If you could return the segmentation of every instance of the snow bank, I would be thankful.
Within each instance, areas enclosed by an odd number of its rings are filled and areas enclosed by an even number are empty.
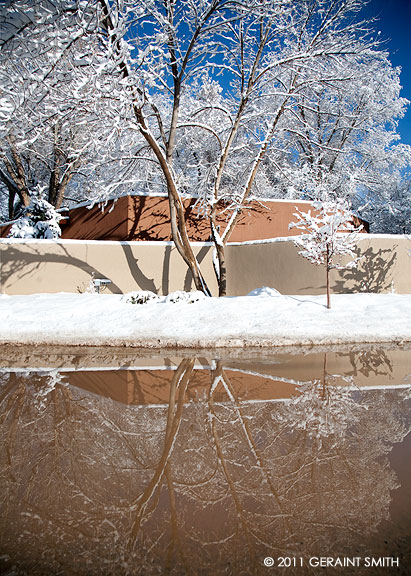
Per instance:
[[[265,288],[245,297],[209,298],[195,302],[167,302],[165,298],[139,305],[127,303],[127,295],[81,294],[69,294],[65,293],[9,296],[0,295],[0,343],[61,345],[128,346],[157,348],[164,347],[199,347],[204,348],[225,347],[313,345],[356,343],[411,342],[411,295],[373,294],[332,295],[332,310],[325,308],[325,296],[284,296]]]

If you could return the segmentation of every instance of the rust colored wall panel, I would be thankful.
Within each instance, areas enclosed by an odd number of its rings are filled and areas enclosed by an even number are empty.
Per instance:
[[[126,239],[128,228],[127,208],[128,204],[127,197],[123,197],[118,199],[112,210],[112,203],[105,207],[104,212],[100,206],[96,205],[92,208],[84,207],[74,208],[68,212],[68,220],[61,222],[62,239],[106,240],[116,240],[120,241]]]
[[[133,241],[171,241],[171,233],[169,205],[168,196],[146,196],[128,195],[109,202],[103,209],[97,204],[90,209],[86,206],[71,209],[68,213],[68,219],[61,223],[62,239]],[[243,208],[240,218],[230,237],[229,242],[239,242],[299,235],[300,231],[295,228],[289,229],[289,223],[296,219],[293,215],[297,205],[302,211],[312,208],[309,202],[297,201],[265,200],[263,201],[253,201]],[[188,198],[183,201],[188,235],[191,241],[211,241],[211,236],[208,218],[203,216],[196,200]],[[226,227],[232,212],[222,213],[218,219],[221,234]],[[0,237],[6,237],[10,227],[0,227]],[[368,230],[367,225],[364,231]]]
[[[109,203],[102,212],[100,206],[95,206],[91,209],[84,207],[76,208],[69,211],[69,220],[63,226],[62,239],[68,239],[146,241],[171,241],[170,216],[168,198],[161,196],[127,196],[119,199],[115,204]],[[303,209],[310,206],[304,202],[266,201],[262,203],[253,201],[245,208],[230,238],[231,242],[247,241],[294,235],[300,233],[295,229],[288,230],[289,223],[293,220],[296,205]],[[210,241],[210,231],[208,219],[202,216],[195,200],[185,199],[184,204],[186,223],[189,236],[192,241]],[[229,212],[218,219],[221,231],[224,231],[230,216]]]
[[[0,238],[6,238],[8,235],[11,228],[11,225],[2,225],[4,226],[0,226]]]

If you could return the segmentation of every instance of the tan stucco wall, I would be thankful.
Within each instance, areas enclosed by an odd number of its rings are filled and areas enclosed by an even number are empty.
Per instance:
[[[77,292],[86,290],[93,273],[95,278],[109,278],[113,282],[104,292],[124,293],[140,289],[153,291],[159,294],[164,294],[181,289],[194,289],[191,274],[187,272],[187,267],[175,248],[168,242],[108,242],[100,241],[88,242],[72,240],[58,241],[22,241],[1,240],[0,245],[0,289],[2,293],[13,294],[26,294],[44,292]],[[212,266],[212,247],[208,245],[194,244],[194,250],[201,264],[203,273],[212,290],[216,291],[216,283]]]
[[[105,292],[124,293],[139,289],[150,290],[162,294],[181,289],[195,289],[186,266],[173,246],[165,242],[116,242],[67,240],[59,241],[40,241],[0,240],[0,292],[11,294],[26,294],[44,292],[70,292],[85,291],[93,273],[95,278],[110,278],[112,283]],[[267,286],[275,288],[284,294],[322,294],[325,289],[325,274],[322,266],[315,266],[299,255],[292,240],[247,244],[232,244],[227,246],[228,295],[243,295],[258,287]],[[411,293],[411,259],[408,254],[411,249],[411,240],[403,236],[363,235],[358,242],[358,254],[363,256],[356,270],[332,271],[332,292],[389,292],[393,289],[398,293]],[[212,265],[212,245],[198,243],[193,245],[200,261],[204,276],[214,295],[218,292]]]
[[[228,294],[233,295],[245,295],[256,287],[267,286],[272,287],[284,294],[322,294],[325,290],[326,280],[324,267],[314,265],[298,254],[298,250],[291,240],[277,241],[273,242],[230,245],[227,251],[227,264],[228,274],[227,278]],[[393,289],[397,293],[411,293],[411,258],[409,254],[411,247],[411,240],[405,236],[393,235],[360,235],[357,244],[358,256],[362,256],[356,269],[331,272],[331,281],[332,291],[336,293],[349,292],[367,292],[388,293]]]

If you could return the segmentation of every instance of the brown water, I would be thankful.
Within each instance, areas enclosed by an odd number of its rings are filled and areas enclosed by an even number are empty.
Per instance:
[[[301,353],[291,349],[286,352],[248,351],[146,354],[128,350],[96,349],[30,349],[0,348],[0,506],[0,572],[9,575],[115,575],[382,574],[411,574],[411,351],[406,349],[348,348]]]

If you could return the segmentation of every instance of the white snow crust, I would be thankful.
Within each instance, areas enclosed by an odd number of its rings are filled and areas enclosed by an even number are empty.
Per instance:
[[[411,294],[370,294],[332,295],[332,308],[327,310],[325,296],[284,296],[265,287],[251,295],[239,297],[207,298],[191,303],[166,301],[165,297],[141,305],[127,303],[127,295],[93,294],[71,294],[67,293],[24,295],[0,295],[0,343],[62,345],[128,346],[152,348],[175,347],[199,347],[204,348],[258,346],[318,345],[348,343],[411,342]]]

